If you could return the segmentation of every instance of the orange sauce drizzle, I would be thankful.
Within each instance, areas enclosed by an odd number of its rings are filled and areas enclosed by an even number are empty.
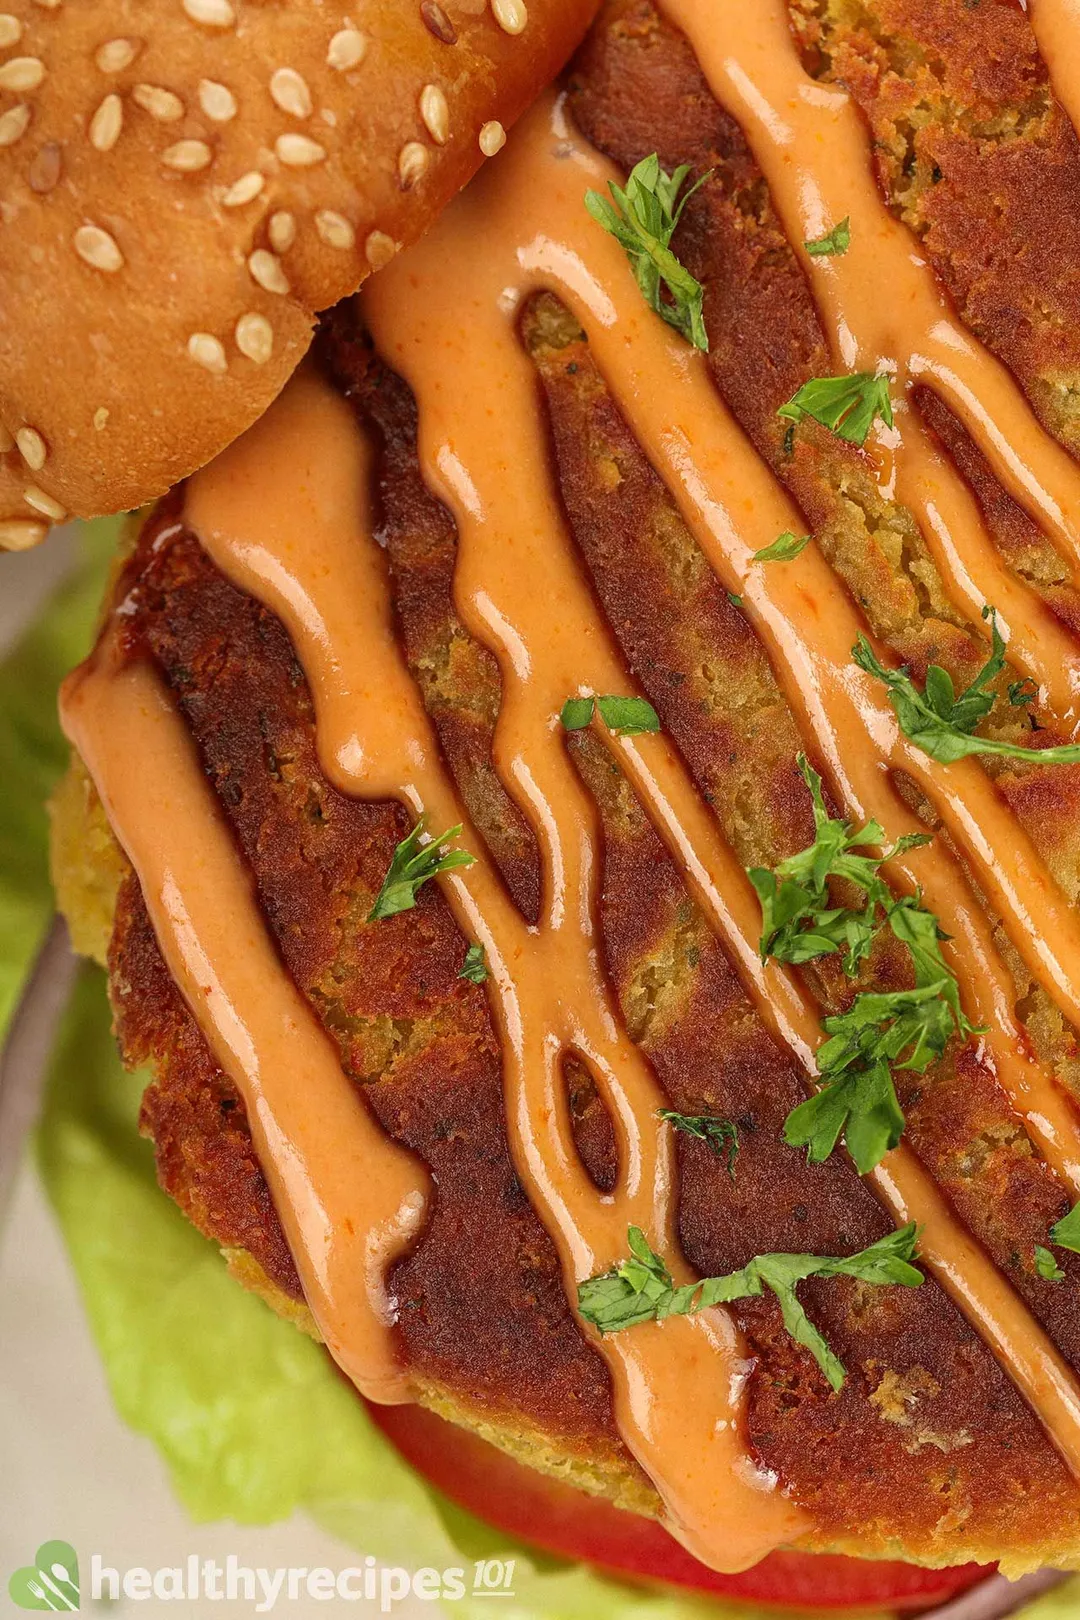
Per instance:
[[[1055,96],[1064,108],[1075,129],[1080,129],[1080,0],[1026,0],[1025,7],[1043,59],[1049,68]]]
[[[262,919],[251,879],[240,861],[187,729],[154,671],[146,664],[121,665],[110,632],[87,664],[68,677],[61,694],[63,728],[89,768],[112,825],[137,874],[151,921],[167,963],[217,1061],[243,1097],[260,1164],[268,1180],[309,1304],[327,1346],[355,1384],[368,1398],[385,1403],[410,1399],[408,1381],[395,1357],[385,1279],[386,1268],[419,1232],[427,1205],[428,1178],[422,1165],[386,1137],[342,1069],[336,1051],[277,955]]]
[[[787,0],[722,0],[708,8],[696,0],[663,0],[663,9],[690,40],[714,95],[739,123],[762,170],[789,240],[802,256],[836,353],[846,370],[875,369],[881,361],[895,371],[900,385],[920,381],[934,388],[964,422],[989,459],[1000,481],[1057,542],[1075,577],[1080,556],[1080,471],[1067,452],[1044,432],[1009,372],[957,321],[914,236],[884,207],[872,175],[868,135],[859,113],[844,89],[816,82],[803,71],[790,32]],[[818,237],[846,215],[851,219],[851,244],[843,256],[810,257],[801,244]],[[919,508],[917,483],[903,478],[900,498]],[[1068,665],[1074,671],[1072,717],[1076,721],[1076,648],[1065,642]]]
[[[438,880],[462,928],[485,947],[504,1061],[509,1138],[516,1168],[558,1249],[568,1290],[625,1255],[627,1224],[640,1224],[685,1278],[677,1252],[671,1139],[654,1118],[661,1096],[650,1069],[624,1032],[600,963],[595,811],[568,757],[557,714],[568,695],[632,689],[566,536],[537,417],[535,375],[514,331],[523,296],[547,285],[575,311],[627,419],[725,587],[738,593],[849,816],[882,821],[890,839],[917,826],[888,778],[900,766],[918,782],[967,858],[1019,951],[1071,1020],[1080,1026],[1080,927],[1036,853],[974,761],[939,767],[905,740],[882,693],[849,659],[861,621],[815,547],[781,568],[754,565],[752,553],[801,520],[724,410],[702,360],[645,308],[620,249],[585,215],[581,195],[613,174],[548,100],[426,239],[370,282],[363,304],[379,346],[418,395],[424,476],[458,521],[457,605],[470,631],[497,655],[504,683],[494,762],[534,828],[546,871],[542,921],[532,928],[517,913],[463,808],[395,639],[383,559],[371,536],[367,449],[347,404],[312,374],[301,374],[263,420],[188,487],[186,518],[222,571],[282,617],[308,675],[324,772],[342,792],[400,800],[437,830],[461,820],[477,866]],[[316,1318],[341,1366],[374,1399],[400,1398],[382,1275],[422,1221],[426,1180],[411,1158],[383,1139],[277,958],[181,720],[147,666],[118,667],[107,642],[64,692],[64,726],[86,760],[140,880],[166,960],[216,1055],[244,1095],[259,1152]],[[967,423],[1006,485],[1077,560],[1080,472],[1038,427],[1012,379],[955,322],[912,243],[875,197],[859,121],[844,93],[812,83],[797,64],[782,0],[666,0],[716,89],[747,131],[794,242],[852,216],[852,247],[843,259],[808,261],[844,370],[891,360],[901,382],[929,382]],[[641,1326],[596,1343],[612,1375],[620,1434],[658,1488],[669,1527],[706,1563],[739,1570],[810,1525],[754,1465],[741,1432],[749,1361],[729,1315],[715,1311]],[[759,912],[747,881],[666,738],[607,738],[774,1031],[809,1064],[821,1037],[818,1016],[791,973],[758,957]],[[903,1146],[875,1172],[876,1190],[898,1220],[920,1220],[922,1255],[1001,1360],[1080,1479],[1080,1394],[1069,1368]],[[891,863],[898,888],[922,887],[944,927],[969,1016],[990,1026],[983,1051],[1050,1165],[1080,1191],[1080,1129],[1071,1108],[1031,1054],[1014,1015],[1015,988],[958,865],[937,842]],[[988,596],[1001,607],[1018,659],[1067,718],[1077,719],[1078,657],[1064,634],[1002,567],[966,492],[908,412],[901,412],[895,468],[899,497],[913,505],[954,595],[969,612]],[[576,1155],[561,1068],[568,1050],[586,1061],[610,1109],[620,1154],[620,1181],[611,1196],[598,1193]]]
[[[699,359],[645,308],[620,250],[590,222],[580,200],[587,185],[602,185],[610,171],[549,103],[521,129],[497,172],[466,194],[410,255],[369,284],[361,301],[379,351],[406,377],[420,402],[420,454],[427,481],[455,515],[460,537],[455,592],[462,619],[498,657],[506,684],[495,750],[505,780],[515,781],[514,761],[503,740],[516,689],[525,683],[540,725],[553,726],[564,696],[577,689],[626,691],[627,673],[593,667],[601,625],[555,503],[537,420],[535,376],[513,329],[522,297],[532,285],[549,285],[572,307],[588,330],[595,356],[647,452],[663,442],[667,424],[687,436],[693,455],[652,457],[672,487],[681,472],[723,474],[723,489],[740,491],[719,522],[715,505],[708,509],[711,528],[694,525],[726,585],[745,593],[749,578],[734,579],[715,532],[736,538],[742,559],[799,519],[734,425],[727,420]],[[996,1351],[1080,1475],[1080,1405],[1072,1375],[993,1266],[964,1232],[913,1154],[901,1148],[874,1179],[897,1220],[919,1219],[922,1255]],[[1080,1179],[1080,1130],[1052,1081],[1028,1057],[1011,1012],[1015,992],[985,923],[951,857],[931,846],[895,864],[909,888],[925,880],[936,911],[965,933],[954,941],[957,972],[994,1031],[994,1056],[1013,1078],[1019,1107],[1074,1182]],[[673,754],[658,738],[611,741],[654,821],[741,970],[756,956],[761,917],[745,874],[721,840],[702,841],[701,815],[693,825],[693,844],[709,882],[687,857],[685,794]],[[819,1016],[775,962],[768,980],[750,974],[746,982],[773,1029],[799,1050],[814,1049],[822,1040]],[[899,831],[915,826],[887,784],[856,710],[846,740],[829,738],[829,752],[868,754],[876,815]],[[819,557],[816,624],[844,610],[845,598]],[[834,653],[833,686],[844,689],[853,631]],[[795,566],[748,569],[759,594]],[[554,639],[570,643],[553,685],[546,672]],[[804,622],[812,600],[805,590],[784,611]],[[805,668],[827,663],[808,642],[799,651]],[[891,713],[879,704],[878,726],[897,731]],[[482,228],[485,250],[479,258],[467,249]],[[537,804],[524,795],[521,807],[535,820]],[[544,800],[541,824],[560,812]]]
[[[401,800],[439,829],[462,821],[465,845],[481,858],[464,876],[448,875],[443,889],[463,929],[485,946],[503,1051],[508,1125],[515,1166],[557,1246],[571,1299],[578,1284],[625,1257],[627,1225],[638,1224],[669,1254],[676,1254],[671,1134],[655,1117],[663,1099],[648,1065],[623,1030],[601,971],[593,902],[597,879],[593,808],[550,721],[584,655],[581,621],[552,579],[545,608],[548,637],[519,651],[524,664],[504,695],[496,756],[532,814],[548,875],[543,920],[537,929],[524,923],[494,871],[441,760],[424,708],[395,642],[382,556],[370,539],[359,436],[350,408],[324,382],[303,374],[253,430],[188,485],[186,518],[225,575],[282,617],[304,666],[314,698],[320,759],[330,780],[344,792]],[[742,1390],[750,1363],[726,1312],[644,1325],[597,1343],[612,1375],[620,1432],[661,1493],[670,1527],[700,1556],[720,1568],[741,1569],[809,1526],[750,1461],[740,1429]],[[561,1061],[569,1049],[587,1062],[606,1098],[616,1131],[621,1171],[617,1191],[603,1196],[589,1180],[575,1149]],[[517,546],[545,541],[524,519]],[[513,577],[516,561],[512,552],[502,572]]]

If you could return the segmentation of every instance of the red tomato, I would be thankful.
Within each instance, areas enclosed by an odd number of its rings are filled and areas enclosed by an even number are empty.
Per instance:
[[[405,1459],[450,1499],[496,1528],[542,1549],[634,1579],[666,1582],[733,1599],[802,1608],[921,1610],[941,1602],[994,1573],[991,1566],[968,1565],[941,1571],[924,1570],[906,1563],[866,1561],[839,1556],[775,1553],[750,1570],[736,1575],[720,1575],[700,1563],[655,1522],[646,1520],[545,1477],[511,1459],[476,1436],[416,1406],[368,1407],[371,1417]]]

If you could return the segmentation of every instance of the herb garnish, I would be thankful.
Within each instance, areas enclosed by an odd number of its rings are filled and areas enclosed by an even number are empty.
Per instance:
[[[1052,1282],[1059,1282],[1065,1280],[1065,1273],[1058,1264],[1053,1255],[1047,1248],[1041,1245],[1034,1245],[1034,1257],[1036,1272],[1044,1280]]]
[[[463,831],[460,824],[421,846],[420,841],[427,817],[421,815],[413,829],[396,847],[387,874],[367,920],[372,921],[390,917],[414,907],[420,887],[430,879],[442,873],[474,864],[477,857],[464,850],[445,850],[442,846]]]
[[[1051,1242],[1070,1251],[1080,1253],[1080,1202],[1071,1211],[1051,1228],[1049,1236]]]
[[[797,422],[809,416],[847,442],[860,446],[864,444],[876,417],[880,417],[889,427],[893,426],[888,376],[871,373],[855,373],[842,376],[811,378],[776,412],[779,417]]]
[[[901,992],[861,992],[845,1012],[822,1021],[827,1039],[816,1054],[822,1089],[789,1113],[783,1135],[790,1146],[806,1146],[811,1163],[827,1160],[842,1135],[860,1173],[871,1171],[900,1138],[905,1124],[892,1079],[892,1066],[922,1072],[943,1052],[951,1037],[975,1032],[961,1009],[958,984],[941,954],[941,928],[916,895],[896,899],[879,872],[884,862],[931,841],[926,834],[909,834],[877,856],[856,853],[862,846],[883,846],[884,830],[874,820],[856,831],[850,823],[828,817],[819,776],[801,754],[797,763],[813,797],[815,843],[770,870],[754,867],[748,874],[761,902],[763,918],[762,955],[797,964],[841,952],[844,972],[853,978],[883,926],[907,947],[914,967],[915,988]],[[867,897],[860,908],[831,906],[828,880],[845,879]]]
[[[463,965],[457,976],[474,984],[479,985],[483,984],[489,977],[484,947],[473,942],[468,948]]]
[[[638,285],[648,304],[695,347],[706,352],[709,346],[703,318],[703,287],[682,265],[669,245],[687,202],[713,171],[701,176],[679,199],[678,195],[690,171],[690,165],[681,165],[670,175],[661,169],[656,152],[636,164],[623,188],[609,181],[609,190],[616,206],[595,190],[586,191],[584,203],[591,216],[615,237],[627,254]],[[662,297],[662,287],[669,296]]]
[[[651,704],[646,700],[638,697],[609,695],[596,697],[574,698],[567,700],[560,713],[560,720],[565,730],[572,731],[583,729],[592,722],[594,707],[598,709],[605,724],[616,736],[625,737],[658,732],[661,728],[660,720]]]
[[[725,1163],[729,1176],[734,1180],[734,1168],[739,1149],[738,1128],[732,1120],[713,1115],[685,1115],[669,1109],[661,1109],[657,1111],[659,1118],[668,1122],[675,1128],[706,1143]]]
[[[790,531],[785,531],[770,545],[754,553],[751,560],[761,563],[772,561],[789,561],[797,557],[811,541],[812,535],[797,536]]]
[[[1008,698],[1011,705],[1015,707],[1029,705],[1036,701],[1038,694],[1038,687],[1032,678],[1025,677],[1010,683],[1008,689]]]
[[[992,654],[970,685],[957,698],[952,678],[940,665],[929,666],[923,692],[917,691],[906,666],[894,670],[881,665],[865,636],[861,634],[851,654],[857,666],[880,680],[888,688],[889,699],[904,734],[932,759],[948,764],[970,755],[983,754],[1012,758],[1043,765],[1080,763],[1080,745],[1065,745],[1039,749],[973,735],[975,727],[992,712],[998,697],[989,687],[1005,666],[1005,645],[997,626],[995,609],[985,607],[983,615],[991,621]]]
[[[762,960],[770,956],[796,965],[844,949],[844,971],[852,977],[868,953],[877,928],[876,907],[886,911],[894,904],[893,894],[879,874],[881,865],[906,851],[932,842],[929,834],[908,834],[878,856],[853,853],[866,846],[882,847],[885,837],[883,828],[874,820],[857,830],[848,822],[831,818],[824,803],[821,779],[801,753],[796,763],[812,797],[815,832],[814,843],[771,869],[752,868],[747,871],[762,906],[763,930],[760,945]],[[832,908],[827,886],[830,877],[854,883],[867,897],[866,909]]]
[[[793,1254],[759,1255],[740,1271],[676,1287],[664,1260],[654,1252],[638,1226],[627,1229],[631,1256],[607,1273],[579,1285],[578,1305],[581,1315],[604,1335],[642,1322],[693,1313],[714,1305],[761,1295],[767,1287],[778,1300],[786,1329],[797,1342],[809,1350],[834,1390],[843,1388],[845,1368],[806,1313],[796,1294],[796,1284],[809,1277],[846,1275],[874,1285],[919,1286],[925,1278],[911,1262],[918,1234],[914,1222],[845,1259]]]
[[[850,244],[850,216],[846,217],[819,238],[805,241],[803,245],[809,256],[842,256]]]

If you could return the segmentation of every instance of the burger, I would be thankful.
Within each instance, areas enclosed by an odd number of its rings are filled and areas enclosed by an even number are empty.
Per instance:
[[[20,181],[3,250],[4,477],[69,512],[156,499],[129,522],[93,651],[60,696],[73,763],[52,807],[56,890],[78,946],[105,966],[122,1059],[150,1076],[140,1107],[161,1185],[249,1290],[322,1345],[392,1440],[453,1499],[540,1545],[648,1579],[829,1606],[941,1598],[996,1562],[1007,1575],[1080,1564],[1080,1075],[1078,435],[1080,149],[1071,119],[1080,24],[1058,0],[608,0],[566,69],[552,79],[590,21],[580,5],[376,8],[364,19],[188,0],[140,37],[89,12],[28,18],[0,86],[22,95],[54,29],[72,78],[0,115]],[[39,302],[60,288],[78,348],[64,383],[41,373]],[[106,54],[109,86],[71,163],[53,125],[87,116],[86,57]],[[754,1587],[751,1571],[787,1567],[802,1587]],[[33,176],[58,143],[59,178],[42,196]]]

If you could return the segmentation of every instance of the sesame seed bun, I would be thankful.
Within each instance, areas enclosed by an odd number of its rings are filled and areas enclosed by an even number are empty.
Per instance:
[[[346,296],[422,230],[483,162],[501,148],[503,132],[569,56],[596,7],[586,0],[344,0],[341,9],[301,0],[280,7],[247,0],[109,0],[87,7],[56,0],[0,0],[0,548],[28,547],[66,515],[93,515],[141,505],[211,458],[264,411],[309,347],[316,312]]]

